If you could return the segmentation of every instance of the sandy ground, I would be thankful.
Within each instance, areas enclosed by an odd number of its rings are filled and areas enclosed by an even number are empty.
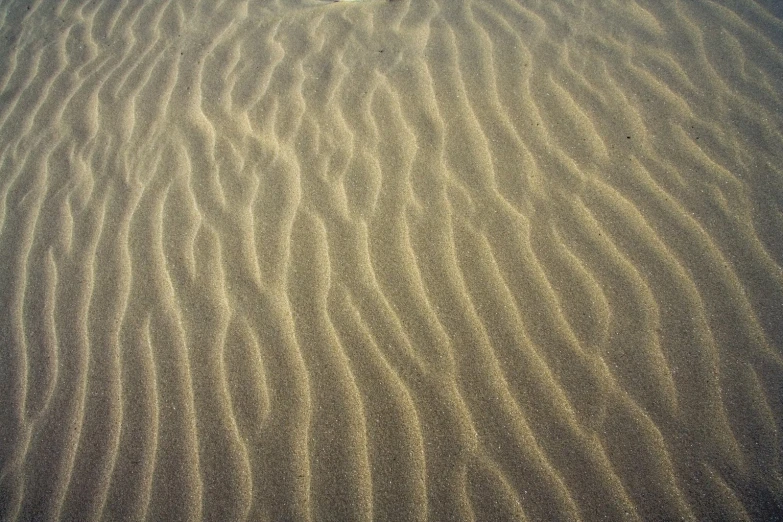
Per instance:
[[[0,520],[416,521],[772,520],[783,516],[783,14],[771,0],[393,0],[63,1],[0,3]]]

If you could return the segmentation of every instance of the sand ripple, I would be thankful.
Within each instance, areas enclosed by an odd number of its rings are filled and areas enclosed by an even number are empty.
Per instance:
[[[0,520],[772,520],[783,516],[783,14],[770,0],[629,1],[379,0],[329,2],[318,0],[123,2],[58,1],[0,5],[0,340]]]

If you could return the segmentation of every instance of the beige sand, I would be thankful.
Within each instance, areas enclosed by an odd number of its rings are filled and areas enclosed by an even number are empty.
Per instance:
[[[771,520],[783,513],[783,22],[773,0],[443,0],[37,1],[0,3],[0,520],[335,520],[541,520]]]

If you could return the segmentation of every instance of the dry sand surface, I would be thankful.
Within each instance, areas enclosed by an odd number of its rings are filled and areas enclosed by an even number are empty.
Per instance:
[[[4,0],[0,10],[0,520],[301,521],[695,521],[783,520],[783,7],[774,0],[168,0]]]

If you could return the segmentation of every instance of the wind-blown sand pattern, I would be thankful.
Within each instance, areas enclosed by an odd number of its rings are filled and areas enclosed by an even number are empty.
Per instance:
[[[447,0],[39,1],[0,3],[0,510],[0,520],[267,520],[271,521],[430,520],[782,520],[783,516],[783,10],[772,0]]]

